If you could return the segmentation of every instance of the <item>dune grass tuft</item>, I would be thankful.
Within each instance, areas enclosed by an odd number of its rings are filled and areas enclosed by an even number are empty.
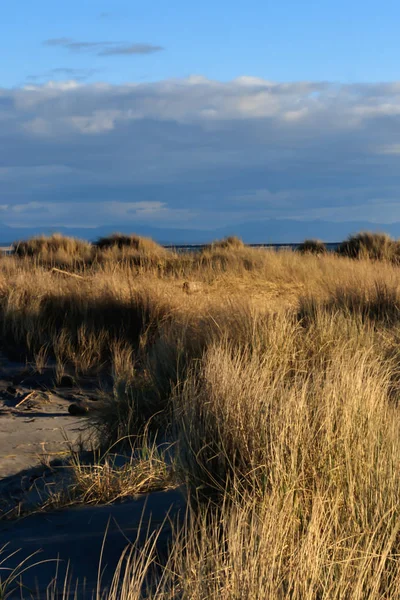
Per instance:
[[[340,255],[352,258],[367,258],[375,260],[385,260],[395,262],[399,262],[400,254],[399,243],[391,238],[390,236],[384,233],[365,232],[361,232],[351,236],[346,240],[340,244],[337,251]]]
[[[44,262],[50,262],[56,264],[71,265],[75,262],[90,262],[92,255],[92,247],[90,243],[85,241],[55,233],[50,236],[39,236],[26,240],[22,240],[14,243],[12,247],[13,254],[21,258],[31,257]]]
[[[235,236],[228,236],[220,240],[217,240],[206,246],[204,250],[235,250],[240,249],[244,247],[244,243],[239,237]]]
[[[49,494],[39,510],[52,510],[80,504],[101,505],[117,502],[127,498],[133,498],[138,495],[160,490],[172,489],[176,487],[177,483],[172,466],[167,464],[165,456],[168,452],[168,448],[164,449],[157,448],[154,442],[150,442],[142,436],[139,444],[130,448],[130,454],[119,455],[110,448],[103,454],[97,452],[83,460],[79,453],[71,450],[70,460],[65,462],[63,468],[71,471],[69,485],[65,488]]]
[[[297,251],[303,254],[309,253],[318,255],[325,254],[327,251],[326,245],[321,240],[315,239],[307,239],[297,247]]]
[[[142,266],[157,265],[171,254],[170,252],[151,239],[133,234],[127,235],[116,233],[110,236],[99,238],[95,243],[96,253],[96,257],[98,261],[102,262],[106,261],[113,262],[120,260],[128,261],[132,264]]]

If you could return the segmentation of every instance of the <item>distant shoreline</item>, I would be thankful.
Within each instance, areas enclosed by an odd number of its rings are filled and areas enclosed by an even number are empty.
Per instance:
[[[255,243],[245,244],[246,246],[254,248],[288,248],[295,249],[301,245],[301,241],[296,243],[261,243],[253,244]],[[168,249],[175,249],[178,251],[191,251],[200,250],[211,244],[203,243],[205,244],[159,244]],[[14,242],[8,243],[0,242],[0,251],[6,253],[10,251]],[[328,251],[335,251],[340,244],[340,242],[327,242],[325,245]]]

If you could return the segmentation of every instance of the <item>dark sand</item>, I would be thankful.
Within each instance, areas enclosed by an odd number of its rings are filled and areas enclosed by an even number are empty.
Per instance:
[[[41,560],[60,558],[60,563],[52,562],[37,566],[27,571],[23,577],[23,582],[29,589],[38,591],[34,598],[46,598],[46,589],[57,572],[58,589],[62,589],[67,573],[71,584],[71,590],[79,589],[77,598],[81,600],[92,597],[92,593],[96,588],[102,544],[107,530],[101,567],[102,575],[102,590],[110,585],[118,561],[125,547],[130,543],[137,541],[137,548],[143,543],[148,526],[152,532],[164,523],[157,545],[161,558],[166,556],[168,542],[171,537],[171,526],[168,519],[164,524],[167,513],[171,519],[176,521],[178,514],[182,520],[185,513],[185,502],[179,490],[164,492],[158,492],[135,498],[128,502],[106,506],[78,507],[42,514],[35,514],[15,522],[0,522],[0,547],[9,542],[3,553],[5,557],[15,550],[22,549],[19,553],[6,562],[3,566],[14,567],[23,559],[38,550],[42,550],[40,554],[31,559],[31,563]],[[20,598],[20,591],[16,591],[10,598]],[[138,536],[140,519],[144,520]]]
[[[11,520],[4,518],[10,512],[31,510],[45,497],[48,486],[65,485],[68,481],[68,471],[49,468],[52,461],[61,461],[68,453],[68,446],[78,444],[88,431],[86,418],[69,416],[68,407],[73,400],[82,396],[82,388],[55,389],[49,373],[40,376],[29,374],[24,365],[9,362],[0,356],[0,516],[0,548],[6,545],[0,556],[0,562],[17,550],[17,554],[0,565],[0,577],[4,581],[8,574],[5,568],[14,567],[33,552],[41,551],[29,563],[50,559],[60,559],[27,570],[23,576],[23,582],[29,590],[34,590],[33,598],[48,598],[46,590],[57,572],[58,587],[62,588],[65,578],[69,578],[73,591],[78,580],[78,600],[90,598],[97,584],[101,548],[108,525],[102,563],[102,590],[109,585],[121,554],[126,546],[138,539],[138,545],[142,544],[148,526],[151,532],[161,525],[168,515],[173,520],[184,517],[186,505],[183,494],[178,490],[154,493],[136,497],[122,503],[104,506],[90,506],[76,507],[50,512],[42,512]],[[167,518],[157,544],[158,551],[165,556],[168,541],[171,537],[171,525]],[[17,590],[9,598],[31,598],[30,592]],[[143,521],[140,536],[138,532],[141,517]]]

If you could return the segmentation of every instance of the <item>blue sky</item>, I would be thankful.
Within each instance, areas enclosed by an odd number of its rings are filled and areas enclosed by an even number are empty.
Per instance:
[[[71,0],[67,2],[17,0],[1,4],[0,56],[8,58],[1,61],[1,81],[4,86],[20,85],[27,77],[43,74],[60,67],[93,70],[92,80],[103,80],[115,83],[134,80],[155,80],[201,74],[211,79],[228,80],[245,74],[278,81],[323,80],[346,82],[386,81],[397,78],[399,58],[398,25],[400,21],[400,3],[396,1],[349,0],[282,0],[250,0],[246,2],[227,0],[192,2],[185,0],[154,0],[150,3],[127,0],[105,1]],[[92,52],[70,52],[63,47],[44,46],[42,41],[53,38],[68,38],[84,42],[117,41],[132,43],[145,43],[161,46],[165,50],[146,56],[125,56],[101,57]]]
[[[399,43],[400,2],[385,0],[260,1],[234,2],[225,0],[196,2],[156,0],[150,3],[115,0],[57,2],[18,0],[1,5],[0,17],[0,222],[16,227],[26,223],[96,227],[109,223],[150,223],[161,226],[203,228],[269,218],[354,220],[389,223],[400,220],[400,122]]]

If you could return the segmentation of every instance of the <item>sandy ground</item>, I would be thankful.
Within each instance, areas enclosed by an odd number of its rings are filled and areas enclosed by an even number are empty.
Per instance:
[[[163,526],[156,546],[161,558],[166,557],[168,541],[171,537],[171,525],[169,519],[174,521],[185,516],[185,503],[179,490],[160,492],[138,497],[127,502],[106,506],[77,507],[50,513],[35,514],[15,522],[0,523],[0,546],[9,543],[2,555],[7,556],[16,550],[21,549],[16,555],[5,561],[4,566],[15,567],[22,560],[34,552],[41,550],[39,555],[32,557],[30,563],[51,559],[59,559],[29,569],[24,575],[23,581],[29,590],[36,591],[34,598],[46,599],[46,589],[57,572],[57,588],[62,590],[65,579],[70,580],[71,598],[73,590],[78,589],[77,599],[82,600],[92,597],[92,591],[96,590],[102,544],[105,539],[101,566],[103,590],[109,586],[119,559],[126,546],[133,543],[138,549],[142,545],[148,528],[152,531]],[[11,598],[21,598],[20,592],[17,588]],[[142,519],[142,528],[138,527]]]
[[[0,355],[0,518],[0,549],[6,545],[0,555],[0,577],[3,581],[8,573],[5,569],[14,567],[31,554],[41,552],[28,563],[52,559],[51,561],[27,570],[23,576],[23,582],[27,587],[23,596],[18,588],[9,598],[32,598],[28,590],[34,591],[33,598],[48,598],[46,590],[57,572],[58,585],[62,588],[65,578],[71,580],[71,590],[78,586],[77,600],[90,598],[97,583],[100,554],[105,533],[108,527],[102,562],[102,589],[109,585],[119,558],[125,547],[136,540],[139,546],[148,527],[152,531],[163,523],[168,515],[173,519],[185,513],[184,496],[179,490],[160,492],[134,498],[122,503],[105,506],[75,507],[52,512],[38,513],[11,520],[5,518],[11,512],[25,511],[39,503],[48,486],[63,485],[68,481],[67,470],[50,468],[51,461],[61,461],[68,453],[68,446],[78,444],[88,433],[87,418],[70,416],[68,408],[72,401],[79,401],[91,394],[78,386],[55,388],[50,370],[40,375],[17,363],[11,363]],[[157,545],[161,555],[166,553],[167,542],[171,536],[171,526],[167,518]],[[139,524],[142,518],[142,534],[138,535]]]
[[[85,397],[81,388],[76,385],[56,389],[54,381],[54,373],[51,368],[40,374],[23,364],[9,362],[0,353],[0,512],[12,507],[13,499],[16,504],[38,475],[46,475],[46,467],[53,461],[65,457],[68,453],[69,446],[75,447],[84,439],[88,437],[87,419],[69,415],[68,408],[71,403]],[[75,383],[71,380],[67,379],[67,383]]]
[[[40,461],[46,461],[57,456],[61,456],[66,453],[69,441],[74,443],[85,430],[85,425],[80,418],[72,417],[67,412],[70,402],[56,398],[53,399],[45,409],[37,409],[0,415],[0,479],[7,477],[35,465]]]

